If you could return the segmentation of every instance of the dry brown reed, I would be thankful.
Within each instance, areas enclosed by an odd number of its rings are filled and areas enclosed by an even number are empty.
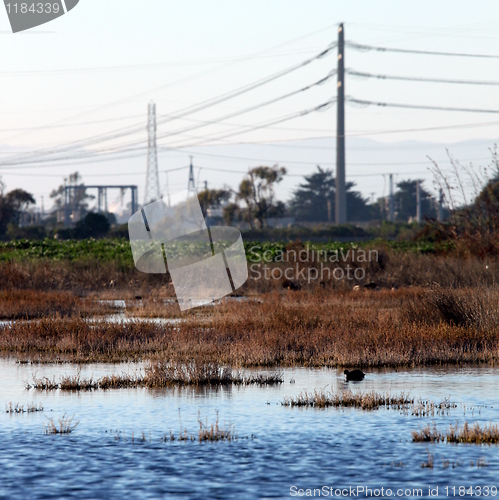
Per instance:
[[[214,424],[208,425],[207,421],[203,423],[200,416],[200,414],[198,411],[198,421],[199,425],[198,438],[199,442],[208,441],[212,442],[215,441],[225,441],[223,440],[231,441],[237,438],[235,434],[235,428],[233,424],[224,424],[223,428],[219,424],[219,415],[217,410],[216,415],[216,421]]]
[[[11,402],[9,402],[8,407],[6,404],[6,414],[18,414],[29,413],[42,412],[43,408],[42,404],[30,403],[26,405],[26,408],[18,403],[14,404]]]
[[[434,465],[434,458],[433,453],[432,453],[428,450],[427,449],[428,460],[427,462],[423,462],[421,466],[423,468],[428,468],[433,469]]]
[[[399,395],[381,394],[374,392],[359,392],[355,393],[349,390],[338,393],[314,390],[314,393],[301,392],[297,397],[286,397],[282,403],[283,406],[326,408],[328,407],[343,408],[351,407],[366,410],[377,410],[381,408],[388,408],[403,409],[414,403],[414,400],[407,395],[403,393]]]
[[[17,354],[22,360],[63,360],[82,363],[93,361],[117,362],[150,359],[164,360],[170,367],[172,362],[187,364],[191,359],[200,359],[204,364],[217,363],[226,366],[355,366],[359,367],[412,366],[448,363],[493,363],[499,360],[499,289],[442,290],[426,289],[414,287],[396,290],[367,291],[362,293],[340,292],[324,289],[311,293],[304,291],[266,294],[261,300],[226,301],[186,317],[177,324],[157,324],[138,321],[120,324],[100,323],[89,324],[82,319],[43,319],[31,324],[17,322],[0,326],[0,351]],[[481,302],[478,312],[472,309]],[[446,315],[441,315],[445,305]]]
[[[102,303],[88,298],[80,298],[69,292],[49,292],[34,290],[0,290],[0,319],[7,320],[25,319],[24,320],[43,318],[46,317],[86,317],[96,314],[103,314],[110,311],[109,307]]]
[[[159,310],[165,306],[161,303],[164,298],[175,299],[175,294],[169,276],[140,273],[131,264],[126,266],[110,261],[89,258],[85,260],[67,260],[31,259],[4,261],[0,262],[0,290],[69,291],[77,295],[97,293],[103,298],[132,299],[136,296],[151,297],[150,302],[152,309],[155,301]],[[499,272],[499,260],[486,254],[479,257],[462,258],[451,253],[437,255],[392,249],[382,242],[376,242],[365,249],[378,251],[378,258],[367,262],[354,261],[352,254],[331,266],[344,268],[348,265],[365,270],[365,278],[362,283],[375,282],[383,288],[411,286],[425,286],[436,282],[442,287],[492,286],[496,283]],[[325,288],[340,291],[350,290],[357,282],[353,280],[326,279],[308,281],[302,278],[295,278],[297,288],[309,292]],[[237,293],[241,295],[259,295],[276,291],[287,293],[283,288],[284,280],[264,279],[250,279]],[[291,260],[283,264],[275,263],[265,264],[272,268],[295,267],[295,262]],[[305,243],[293,242],[291,250],[298,251],[305,247]],[[303,263],[304,268],[317,268],[317,263]],[[147,310],[149,305],[144,303],[141,307]],[[257,275],[250,270],[250,277]]]
[[[23,289],[43,291],[66,291],[70,290],[74,293],[80,295],[89,293],[93,291],[106,292],[112,297],[113,293],[117,290],[122,294],[126,292],[126,296],[131,298],[138,293],[155,290],[165,295],[175,296],[172,288],[165,284],[165,276],[142,273],[136,270],[132,265],[126,266],[113,262],[89,257],[83,260],[69,260],[33,259],[0,261],[0,289],[4,290]]]
[[[54,421],[52,417],[47,425],[44,430],[45,434],[70,434],[75,430],[79,423],[79,421],[73,423],[74,417],[66,417],[66,413],[60,418],[58,420],[59,424],[57,426]]]
[[[489,426],[485,425],[482,428],[478,422],[470,426],[466,421],[461,428],[458,423],[451,425],[448,431],[444,432],[437,430],[436,425],[431,426],[429,425],[418,431],[412,431],[412,438],[413,442],[445,442],[449,443],[488,444],[499,444],[499,429],[497,425],[489,424]]]
[[[436,415],[449,415],[450,410],[457,408],[457,404],[450,401],[450,399],[446,397],[442,402],[438,403],[428,400],[423,400],[421,399],[417,401],[412,409],[412,415],[419,417],[432,417]]]
[[[186,385],[191,386],[216,385],[272,385],[283,383],[283,375],[278,372],[245,376],[242,372],[235,372],[231,368],[214,363],[204,363],[198,360],[192,360],[189,364],[184,364],[176,362],[170,363],[159,361],[151,363],[146,368],[144,374],[136,371],[132,374],[123,373],[119,375],[107,375],[99,379],[87,378],[82,377],[79,369],[75,376],[64,375],[60,377],[60,383],[46,377],[38,378],[34,374],[32,384],[25,384],[26,389],[75,391],[86,390],[134,388],[138,387],[161,388]]]

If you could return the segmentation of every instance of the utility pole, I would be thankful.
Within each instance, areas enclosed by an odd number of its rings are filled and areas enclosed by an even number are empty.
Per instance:
[[[390,222],[394,222],[394,200],[393,179],[393,174],[389,174],[389,186],[390,191],[389,200],[389,220]]]
[[[421,223],[421,197],[420,186],[420,182],[421,181],[417,180],[416,187],[416,219],[418,223]]]
[[[147,128],[148,132],[148,147],[147,162],[146,185],[144,200],[144,205],[148,204],[160,199],[159,175],[158,168],[156,134],[156,106],[154,102],[150,102],[148,106],[148,124]]]
[[[337,133],[336,156],[336,179],[335,186],[336,190],[335,209],[335,214],[336,224],[345,224],[347,220],[346,193],[345,178],[345,122],[344,99],[345,95],[344,72],[344,29],[343,24],[340,24],[338,30],[338,51],[337,74]]]
[[[69,227],[69,221],[68,200],[68,193],[67,178],[65,178],[64,181],[64,225],[65,227]]]
[[[193,158],[194,157],[190,156],[189,176],[188,183],[188,190],[195,190],[194,172],[193,167]]]

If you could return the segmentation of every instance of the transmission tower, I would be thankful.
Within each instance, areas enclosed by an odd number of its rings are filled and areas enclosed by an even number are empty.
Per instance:
[[[194,157],[190,156],[189,176],[188,185],[188,190],[195,190],[194,172],[193,165],[193,161],[192,163],[193,158]]]
[[[150,102],[148,106],[148,123],[147,127],[148,133],[148,145],[147,162],[146,185],[144,200],[144,205],[160,199],[159,175],[158,168],[156,134],[156,106],[154,102]]]

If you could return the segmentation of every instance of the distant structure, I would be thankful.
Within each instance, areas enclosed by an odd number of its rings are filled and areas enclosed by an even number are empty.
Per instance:
[[[131,216],[137,211],[138,195],[138,189],[136,185],[65,185],[64,190],[64,202],[62,218],[65,227],[69,227],[80,220],[82,214],[76,203],[77,197],[77,191],[85,193],[87,189],[96,189],[98,193],[97,200],[97,213],[108,213],[108,198],[107,193],[108,189],[119,189],[122,193],[129,188],[131,195]],[[57,219],[60,219],[59,214]]]
[[[147,128],[148,132],[147,172],[146,175],[146,185],[144,197],[144,206],[161,198],[160,191],[158,166],[157,153],[156,130],[156,106],[154,102],[150,102],[148,106],[148,124]]]
[[[188,190],[195,190],[194,170],[193,165],[193,158],[194,157],[190,156],[189,176],[188,183]]]

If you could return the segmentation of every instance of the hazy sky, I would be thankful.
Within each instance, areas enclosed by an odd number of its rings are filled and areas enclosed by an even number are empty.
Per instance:
[[[337,24],[344,21],[347,40],[359,43],[410,49],[499,55],[499,5],[497,0],[384,1],[280,0],[184,0],[82,0],[74,10],[50,23],[24,33],[11,34],[6,12],[0,12],[0,170],[8,190],[20,186],[34,193],[38,200],[72,171],[79,170],[87,184],[137,183],[142,197],[145,180],[146,111],[149,100],[156,101],[158,116],[164,116],[256,81],[317,54],[337,39]],[[162,148],[187,145],[184,150],[175,149],[160,153],[160,171],[186,166],[189,152],[196,152],[195,164],[230,172],[202,171],[195,174],[213,186],[238,183],[247,168],[263,162],[287,164],[293,176],[309,173],[318,162],[333,169],[334,151],[305,150],[261,149],[255,160],[250,148],[221,145],[245,142],[255,143],[335,136],[336,108],[212,142],[218,147],[194,147],[208,136],[215,137],[232,134],[238,129],[275,120],[319,105],[336,96],[335,79],[301,94],[227,120],[223,124],[211,125],[173,135],[172,133],[295,91],[324,77],[336,67],[336,51],[322,59],[258,89],[186,117],[158,125],[158,134],[171,134],[157,141]],[[499,137],[499,114],[433,111],[353,106],[347,105],[346,135],[391,143],[411,140],[447,144],[474,139],[487,139],[491,146]],[[459,85],[370,79],[347,76],[346,94],[354,98],[386,102],[499,110],[499,86]],[[349,69],[379,74],[468,80],[499,81],[499,59],[444,57],[347,49],[345,63]],[[87,151],[71,149],[63,163],[43,163],[15,170],[1,165],[6,159],[24,151],[51,148],[137,125],[137,133],[89,146],[91,150],[104,151],[126,149],[123,161],[82,162],[76,158]],[[347,176],[372,172],[374,167],[357,165],[375,160],[368,147],[361,153],[347,152],[347,161],[355,157],[356,165],[347,165]],[[383,177],[358,183],[364,194],[382,194]],[[404,156],[410,172],[418,172],[429,151],[417,150],[417,156]],[[168,174],[171,191],[185,188],[187,172],[182,170]],[[291,177],[280,187],[279,194],[284,200],[300,177]],[[486,157],[486,149],[476,152],[476,158]],[[362,144],[350,138],[346,147]],[[384,156],[376,155],[375,163],[383,162]],[[384,173],[390,170],[381,166],[375,171]],[[451,126],[455,128],[414,130]]]

